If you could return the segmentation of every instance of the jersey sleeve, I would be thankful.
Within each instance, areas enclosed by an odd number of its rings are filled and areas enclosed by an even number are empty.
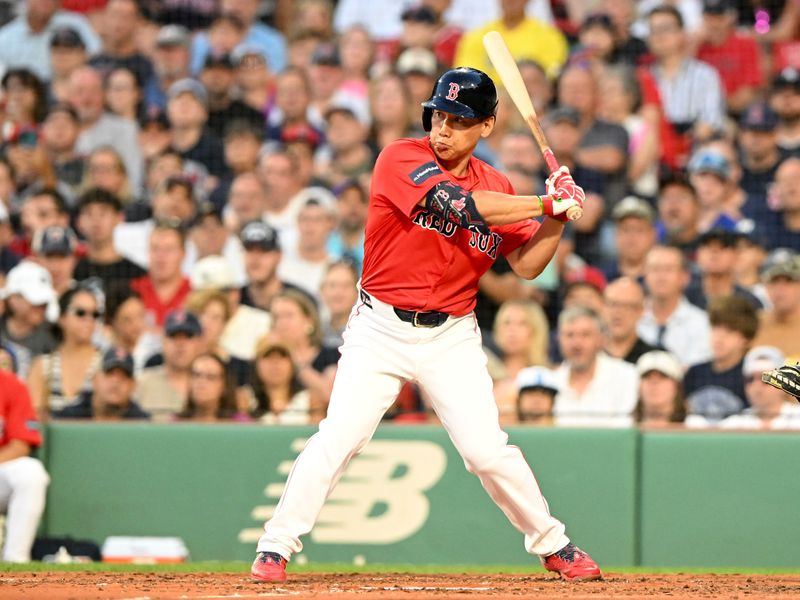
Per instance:
[[[425,147],[412,140],[399,140],[387,146],[379,155],[372,175],[371,196],[395,205],[404,215],[411,216],[419,202],[432,187],[439,183],[449,180],[449,176],[438,166],[431,152],[426,151]]]
[[[0,381],[2,388],[2,393],[5,397],[4,402],[6,410],[5,419],[5,439],[10,440],[20,440],[26,442],[32,446],[37,447],[42,444],[40,425],[33,407],[26,385],[18,378],[12,374],[5,373]]]

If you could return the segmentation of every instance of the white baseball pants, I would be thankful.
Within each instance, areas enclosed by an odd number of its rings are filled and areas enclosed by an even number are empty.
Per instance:
[[[3,562],[29,562],[31,558],[30,553],[45,505],[46,492],[50,479],[41,462],[31,457],[20,457],[0,464],[0,512],[6,515],[6,525],[3,554]]]
[[[569,543],[563,523],[551,516],[532,471],[518,448],[507,444],[508,436],[501,430],[479,331],[473,315],[450,319],[437,328],[419,328],[400,320],[390,306],[372,297],[371,308],[360,300],[354,308],[343,336],[344,341],[327,415],[294,463],[281,498],[258,543],[257,550],[276,552],[288,559],[302,549],[301,536],[310,532],[326,499],[344,471],[350,459],[361,451],[372,437],[383,415],[393,403],[405,380],[416,381],[427,392],[433,407],[470,472],[478,476],[485,490],[517,529],[525,535],[525,548],[531,554],[548,555]]]

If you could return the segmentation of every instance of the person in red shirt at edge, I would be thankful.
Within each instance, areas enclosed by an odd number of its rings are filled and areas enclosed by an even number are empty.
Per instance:
[[[424,389],[470,472],[476,474],[489,495],[525,537],[525,550],[540,556],[545,568],[569,580],[601,579],[600,567],[565,536],[565,525],[551,515],[533,474],[518,447],[507,445],[508,436],[500,428],[480,334],[473,312],[479,279],[501,253],[518,275],[530,279],[538,275],[553,256],[567,220],[566,209],[583,204],[584,195],[564,166],[547,179],[548,196],[516,196],[507,178],[472,155],[478,141],[493,132],[497,102],[495,85],[485,73],[466,67],[445,72],[435,84],[431,98],[423,104],[423,125],[429,136],[421,139],[400,139],[390,144],[380,153],[373,172],[365,240],[365,255],[360,294],[343,335],[344,341],[327,415],[294,463],[281,499],[260,540],[250,574],[258,581],[285,581],[287,560],[303,548],[299,538],[311,530],[325,501],[350,459],[364,448],[405,381],[414,381]],[[547,215],[542,224],[532,218]]]

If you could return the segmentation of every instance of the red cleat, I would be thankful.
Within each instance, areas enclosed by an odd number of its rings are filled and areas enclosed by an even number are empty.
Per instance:
[[[257,556],[252,565],[251,570],[251,577],[255,580],[263,582],[282,582],[286,580],[286,570],[287,560],[279,554],[274,552],[262,552],[257,552]]]
[[[602,579],[602,574],[600,568],[590,556],[572,543],[570,543],[557,552],[542,558],[541,561],[546,570],[559,573],[564,580],[569,581],[586,581]]]

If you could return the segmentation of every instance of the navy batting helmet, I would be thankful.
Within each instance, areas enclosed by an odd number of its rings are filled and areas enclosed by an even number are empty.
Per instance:
[[[432,115],[434,110],[440,110],[447,113],[469,118],[484,118],[496,115],[497,101],[497,93],[495,85],[489,76],[477,69],[465,67],[459,67],[445,72],[438,80],[434,86],[430,99],[422,103],[423,109],[422,123],[425,131],[430,131]]]

